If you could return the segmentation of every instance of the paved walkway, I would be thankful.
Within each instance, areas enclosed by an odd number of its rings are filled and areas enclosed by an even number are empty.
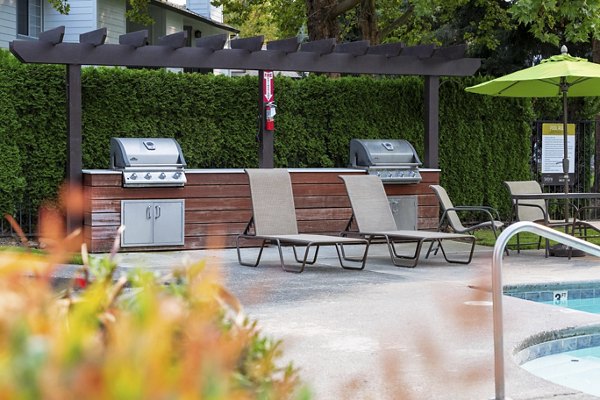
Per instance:
[[[220,270],[225,284],[241,301],[249,317],[256,319],[265,334],[283,340],[284,359],[293,361],[316,399],[487,399],[494,397],[492,320],[490,285],[492,248],[478,247],[471,265],[446,264],[440,255],[423,261],[414,269],[392,267],[383,244],[372,247],[365,271],[350,271],[339,268],[334,251],[322,251],[318,266],[310,267],[301,274],[286,273],[279,268],[275,248],[266,249],[264,264],[256,268],[238,266],[235,250],[138,253],[122,253],[118,255],[120,268],[142,266],[163,272],[182,264],[204,260],[209,266]],[[504,296],[505,321],[506,395],[513,399],[586,399],[594,397],[544,381],[521,369],[515,362],[513,350],[536,333],[577,326],[600,324],[599,316],[526,301]],[[600,261],[596,258],[545,258],[541,251],[524,251],[504,258],[504,284],[600,280]],[[451,250],[452,255],[466,252],[464,245],[456,243]]]

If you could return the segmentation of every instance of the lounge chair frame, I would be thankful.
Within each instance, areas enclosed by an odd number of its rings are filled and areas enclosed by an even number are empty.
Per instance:
[[[434,255],[441,249],[444,258],[448,263],[467,264],[471,262],[474,251],[475,243],[476,238],[470,235],[455,234],[439,232],[417,231],[404,230],[388,232],[360,232],[351,229],[355,218],[353,214],[347,225],[346,230],[341,234],[345,237],[355,235],[365,238],[368,242],[368,245],[379,243],[386,243],[392,263],[396,266],[400,267],[415,268],[418,263],[423,244],[427,242],[432,242],[425,257],[427,259],[431,253],[433,244],[439,244],[435,250]],[[472,245],[467,259],[457,259],[449,258],[441,242],[446,239],[463,239],[471,241]],[[413,253],[408,255],[400,254],[395,245],[403,243],[415,243],[416,245]],[[342,253],[344,259],[351,259]]]
[[[337,255],[342,268],[352,270],[363,270],[365,266],[370,243],[366,239],[312,234],[298,234],[290,176],[286,170],[276,169],[247,169],[246,172],[249,177],[252,201],[253,215],[242,233],[236,237],[236,245],[238,261],[242,266],[257,267],[260,262],[264,248],[268,245],[277,245],[281,268],[287,272],[302,273],[307,265],[312,265],[316,263],[320,247],[325,246],[335,246]],[[262,184],[266,180],[270,190],[277,192],[274,196],[279,198],[278,204],[282,205],[281,211],[275,214],[282,222],[273,228],[269,226],[271,221],[266,221],[273,216],[265,217],[265,213],[260,208],[265,206],[261,201],[260,196],[261,188],[256,188]],[[241,249],[241,241],[260,241],[260,247],[256,260],[250,262],[242,260]],[[348,258],[344,257],[345,252],[344,245],[364,245],[365,247],[362,257]],[[295,261],[300,265],[294,267],[284,262],[283,247],[292,247]],[[297,247],[304,247],[304,253],[302,257],[298,257]],[[262,218],[257,229],[257,214]],[[354,266],[343,262],[344,260],[358,264]],[[310,258],[310,253],[314,247],[314,254]],[[266,206],[271,208],[270,204]]]
[[[449,263],[467,264],[471,262],[474,251],[476,238],[472,235],[453,233],[437,232],[414,230],[397,230],[381,180],[377,176],[361,175],[340,176],[346,186],[353,211],[352,215],[342,235],[346,237],[353,236],[365,238],[369,244],[376,243],[386,243],[392,262],[395,266],[413,268],[418,264],[420,254],[423,244],[427,242],[437,243],[442,252],[444,259]],[[468,257],[464,259],[449,258],[442,244],[443,240],[463,240],[469,242],[471,245]],[[403,243],[415,243],[415,249],[412,254],[404,255],[398,252],[396,245]],[[379,213],[375,224],[368,221],[366,207]],[[357,194],[369,193],[369,205],[363,204],[357,198]],[[374,228],[377,223],[381,223],[382,229],[363,229],[362,227]],[[429,257],[431,250],[431,246],[425,257]],[[362,221],[357,218],[357,212],[361,215]]]

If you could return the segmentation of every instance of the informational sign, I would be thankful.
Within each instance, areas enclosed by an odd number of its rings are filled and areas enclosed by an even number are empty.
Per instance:
[[[274,98],[274,84],[273,86],[274,79],[274,75],[273,71],[264,71],[263,78],[263,99],[264,103],[272,102]]]
[[[564,148],[563,123],[542,123],[542,174],[564,174],[563,169],[562,162],[564,155]],[[575,170],[575,124],[567,124],[567,136],[569,167],[568,174],[573,174]]]

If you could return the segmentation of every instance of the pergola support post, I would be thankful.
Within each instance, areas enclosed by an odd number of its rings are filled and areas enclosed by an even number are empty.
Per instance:
[[[66,83],[67,89],[67,118],[68,122],[67,131],[67,169],[66,173],[69,186],[69,190],[75,189],[79,190],[82,186],[82,104],[81,81],[81,65],[67,64],[67,79]],[[82,217],[78,211],[66,209],[66,220],[67,234],[82,227]]]
[[[425,128],[424,153],[424,166],[428,168],[439,168],[439,85],[439,76],[425,76],[424,92],[425,116],[424,126]]]
[[[258,84],[259,88],[258,105],[258,132],[257,137],[259,149],[258,150],[258,154],[259,168],[274,168],[274,132],[265,128],[266,112],[265,105],[267,101],[265,99],[265,87],[264,83],[265,75],[265,70],[258,70]]]

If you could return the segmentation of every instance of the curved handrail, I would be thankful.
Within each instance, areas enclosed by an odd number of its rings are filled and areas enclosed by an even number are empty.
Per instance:
[[[576,249],[581,250],[592,255],[600,257],[600,247],[584,240],[566,234],[536,223],[527,221],[521,221],[508,226],[497,238],[493,253],[492,264],[492,290],[493,312],[494,348],[495,400],[505,400],[504,354],[503,345],[502,279],[502,258],[504,250],[510,238],[516,234],[522,232],[530,232],[551,240],[564,244]]]

